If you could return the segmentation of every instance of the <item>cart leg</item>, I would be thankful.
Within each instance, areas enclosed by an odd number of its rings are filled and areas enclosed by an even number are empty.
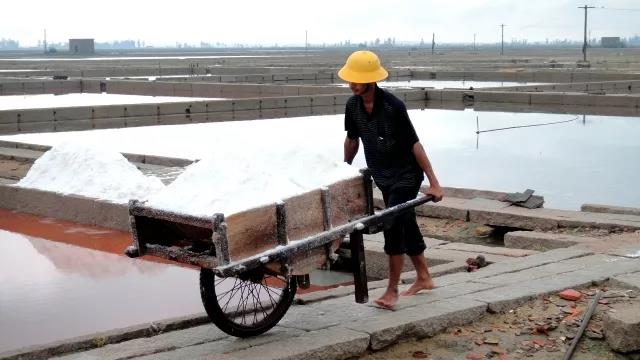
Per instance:
[[[350,234],[350,243],[351,257],[353,269],[355,292],[355,301],[358,303],[364,303],[368,302],[368,288],[366,270],[366,266],[364,248],[362,232],[356,231]]]

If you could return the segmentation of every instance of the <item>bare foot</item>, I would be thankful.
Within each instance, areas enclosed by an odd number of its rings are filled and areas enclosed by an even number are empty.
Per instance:
[[[384,294],[378,299],[374,301],[375,304],[384,309],[393,310],[395,305],[397,302],[399,297],[397,288],[393,289],[387,288]]]
[[[410,288],[406,290],[401,293],[402,296],[410,296],[415,295],[421,291],[424,290],[430,290],[435,288],[434,282],[430,277],[429,279],[423,280],[417,280],[412,284]]]

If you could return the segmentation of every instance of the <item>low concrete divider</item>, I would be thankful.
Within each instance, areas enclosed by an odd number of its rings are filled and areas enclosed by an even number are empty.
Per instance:
[[[8,185],[0,185],[0,208],[43,216],[72,221],[79,223],[106,227],[125,231],[129,231],[128,205],[124,204],[118,204],[96,199],[75,195],[65,195],[53,192]]]
[[[603,213],[616,214],[620,214],[633,215],[640,216],[640,208],[628,207],[617,206],[598,204],[583,204],[581,207],[581,211],[586,212]]]
[[[159,125],[169,123],[180,124],[196,122],[236,120],[238,119],[247,120],[266,118],[262,113],[262,109],[279,109],[283,117],[291,117],[293,113],[310,114],[322,114],[321,107],[334,106],[342,107],[351,96],[350,92],[329,94],[298,96],[288,96],[218,100],[204,100],[167,103],[64,107],[60,108],[13,110],[0,111],[0,134],[6,134],[22,132],[40,132],[70,130],[83,130],[97,128],[106,128],[149,125]],[[422,90],[409,90],[399,89],[392,92],[405,102],[424,102],[427,94]],[[251,117],[239,112],[251,111]],[[149,117],[157,117],[154,124]],[[206,114],[211,116],[197,116]]]

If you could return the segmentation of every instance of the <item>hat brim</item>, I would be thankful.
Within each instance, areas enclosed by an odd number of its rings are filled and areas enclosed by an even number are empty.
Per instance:
[[[346,66],[339,70],[338,75],[342,80],[353,83],[371,83],[381,81],[388,77],[388,73],[385,69],[381,67],[375,71],[371,72],[356,72],[349,69]]]

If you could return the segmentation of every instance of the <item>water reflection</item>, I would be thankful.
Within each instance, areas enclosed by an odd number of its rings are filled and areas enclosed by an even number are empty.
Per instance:
[[[47,343],[58,340],[174,317],[203,312],[198,290],[198,273],[194,270],[124,257],[0,230],[0,306],[0,352],[31,345]]]

